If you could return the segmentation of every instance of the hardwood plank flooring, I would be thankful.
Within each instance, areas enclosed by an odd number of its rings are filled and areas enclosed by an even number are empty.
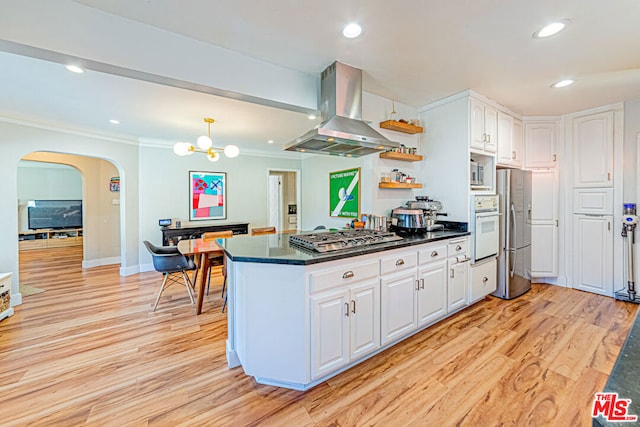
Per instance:
[[[162,276],[154,271],[120,278],[118,265],[81,269],[81,247],[20,252],[21,281],[46,291],[25,297],[13,316],[0,322],[0,424],[4,426],[155,425],[162,426],[255,425],[294,426],[409,425],[520,426],[527,425],[590,426],[593,394],[603,388],[628,331],[638,306],[596,295],[539,283],[523,297],[510,301],[489,297],[305,393],[257,384],[239,368],[228,370],[225,357],[226,314],[221,313],[220,275],[214,277],[210,294],[204,298],[203,314],[197,317],[183,287],[169,286],[155,314],[150,312]]]

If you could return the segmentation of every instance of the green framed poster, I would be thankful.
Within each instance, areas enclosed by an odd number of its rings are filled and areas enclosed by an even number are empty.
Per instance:
[[[359,218],[360,204],[359,190],[360,172],[360,168],[354,168],[329,173],[329,205],[331,217],[342,217],[355,219]]]

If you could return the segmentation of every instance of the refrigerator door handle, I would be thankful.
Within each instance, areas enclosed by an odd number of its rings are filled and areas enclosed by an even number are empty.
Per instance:
[[[509,250],[513,249],[514,250],[518,247],[517,244],[516,238],[517,234],[517,224],[516,217],[515,208],[514,204],[511,204],[510,211],[512,219],[512,226],[513,230],[512,237],[512,241],[508,242],[509,244]]]
[[[509,270],[509,274],[510,278],[513,278],[515,273],[515,250],[510,250],[506,252],[509,254],[508,258]]]

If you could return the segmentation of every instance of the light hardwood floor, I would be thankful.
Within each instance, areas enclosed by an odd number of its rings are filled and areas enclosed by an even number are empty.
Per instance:
[[[304,393],[257,384],[239,368],[228,370],[225,359],[226,315],[221,313],[220,277],[205,300],[202,315],[197,317],[183,287],[171,286],[154,314],[150,310],[162,276],[154,272],[120,278],[117,265],[82,270],[80,248],[21,252],[20,259],[23,283],[45,289],[43,293],[25,297],[14,316],[0,322],[0,425],[61,425],[157,425],[161,426],[234,425],[338,426],[361,425],[460,425],[471,426],[522,425],[591,426],[590,410],[594,392],[603,388],[638,307],[605,297],[548,285],[535,285],[527,295],[511,301],[489,298],[397,345],[350,370]]]

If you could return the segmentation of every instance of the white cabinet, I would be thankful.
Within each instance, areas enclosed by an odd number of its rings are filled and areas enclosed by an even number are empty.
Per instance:
[[[487,261],[473,264],[470,268],[470,294],[469,299],[471,303],[475,302],[492,293],[497,289],[497,258],[493,258]]]
[[[342,288],[311,295],[311,328],[312,332],[311,343],[311,352],[312,378],[317,378],[333,371],[355,359],[375,350],[380,346],[379,315],[379,285],[377,279],[369,279],[361,283],[352,285],[347,288]]]
[[[347,317],[349,308],[348,290],[344,289],[318,294],[311,297],[311,309],[312,317],[311,322],[312,336],[311,349],[312,379],[332,371],[348,363],[349,359],[349,338]]]
[[[524,134],[525,168],[529,169],[542,168],[554,168],[557,163],[557,151],[558,121],[528,121],[524,123]]]
[[[426,246],[418,252],[419,265],[418,270],[417,305],[418,327],[432,323],[437,320],[444,317],[447,313],[447,251],[447,242],[435,242]]]
[[[470,116],[471,136],[470,147],[479,150],[495,153],[497,148],[497,129],[498,113],[496,109],[473,98],[470,98]]]
[[[453,240],[448,243],[448,253],[449,257],[447,262],[448,274],[447,301],[447,310],[450,312],[457,310],[467,305],[468,301],[469,275],[469,263],[470,259],[468,255],[468,238],[458,240]]]
[[[556,277],[558,273],[558,219],[559,215],[558,204],[558,172],[553,169],[532,171],[532,198],[531,221],[531,277]]]
[[[613,290],[613,217],[609,215],[581,215],[573,215],[574,221],[574,254],[573,259],[574,269],[573,276],[574,288],[603,295],[612,296]]]
[[[497,144],[497,165],[521,168],[523,163],[522,160],[523,154],[522,121],[506,113],[498,111]]]
[[[405,335],[416,329],[417,323],[415,296],[418,285],[415,268],[404,273],[388,276],[381,279],[381,336],[382,346]]]
[[[448,312],[454,311],[467,305],[467,294],[469,279],[469,265],[468,260],[465,262],[461,262],[455,257],[448,259],[448,268],[449,272],[448,285]]]
[[[613,183],[613,111],[608,111],[574,118],[573,123],[573,153],[574,187],[611,187]]]

